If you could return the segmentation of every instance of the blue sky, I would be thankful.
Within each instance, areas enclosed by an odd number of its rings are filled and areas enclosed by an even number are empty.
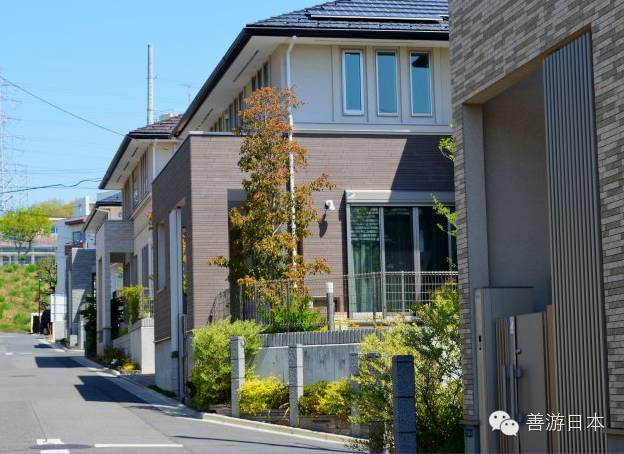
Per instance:
[[[0,20],[0,75],[61,107],[122,133],[144,125],[146,120],[146,59],[148,42],[155,47],[155,115],[170,112],[182,112],[245,24],[256,20],[323,2],[319,0],[239,0],[235,2],[142,0],[52,1],[21,0],[3,2]],[[95,128],[63,114],[11,87],[6,87],[8,100],[3,108],[11,118],[6,129],[16,187],[27,183],[28,187],[58,183],[71,184],[85,178],[100,179],[122,138]],[[74,189],[52,189],[29,191],[27,197],[16,198],[15,203],[32,203],[53,198],[68,200],[83,195],[96,196],[98,183],[93,182]]]

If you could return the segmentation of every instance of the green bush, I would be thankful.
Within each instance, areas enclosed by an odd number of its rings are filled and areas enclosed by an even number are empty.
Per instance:
[[[314,331],[319,330],[323,325],[323,320],[319,313],[313,309],[309,307],[308,298],[303,298],[299,301],[294,300],[290,308],[281,305],[277,305],[271,308],[271,323],[264,331],[268,333],[273,333],[297,331],[301,332]]]
[[[393,435],[391,422],[393,418],[392,399],[392,381],[391,360],[393,355],[413,355],[415,360],[417,431],[419,452],[463,452],[461,345],[459,335],[459,295],[456,285],[450,284],[441,287],[434,292],[431,303],[421,304],[414,308],[417,323],[397,322],[380,337],[374,335],[367,337],[361,346],[362,353],[373,352],[380,354],[378,359],[362,359],[358,380],[361,389],[354,396],[359,413],[354,422],[364,424],[374,421],[387,421],[384,434],[370,434],[367,448],[393,451]]]
[[[126,356],[123,350],[113,347],[107,347],[104,352],[103,360],[107,363],[111,363],[114,359],[122,363],[126,360]]]
[[[289,398],[288,387],[283,384],[275,377],[270,377],[266,379],[247,379],[240,390],[240,399],[239,406],[241,414],[256,415],[262,412],[277,409],[283,409],[288,408]]]
[[[137,285],[138,286],[126,287],[122,288],[122,294],[125,300],[129,318],[129,323],[133,324],[139,320],[140,312],[140,306],[141,296],[143,291],[142,287]]]
[[[30,322],[30,316],[26,314],[20,313],[16,313],[13,317],[13,322],[17,325],[28,325]]]
[[[0,321],[4,316],[4,312],[9,306],[8,304],[3,302],[4,300],[4,298],[3,297],[1,301],[0,299]]]
[[[85,334],[85,350],[88,355],[95,355],[96,351],[97,331],[97,316],[96,299],[91,295],[85,295],[83,301],[80,306],[80,314],[85,320],[84,326]]]
[[[230,377],[231,373],[230,352],[230,337],[235,336],[242,336],[244,340],[244,347],[246,362],[246,370],[249,375],[252,371],[251,364],[260,346],[259,334],[262,328],[253,321],[238,321],[232,322],[227,318],[194,331],[193,341],[194,349],[194,363],[191,375],[191,381],[189,385],[193,404],[199,408],[205,408],[209,405],[230,402]]]
[[[351,391],[350,386],[347,380],[332,382],[321,382],[311,385],[305,385],[303,395],[299,400],[299,409],[302,415],[309,416],[324,415],[347,416],[350,414],[351,406]]]

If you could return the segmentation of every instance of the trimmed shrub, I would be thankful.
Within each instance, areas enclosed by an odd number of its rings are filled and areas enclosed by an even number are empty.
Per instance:
[[[288,387],[280,382],[276,377],[270,377],[266,379],[250,379],[245,381],[240,391],[240,399],[239,406],[241,414],[254,415],[271,410],[288,408],[289,400],[289,396]]]
[[[210,405],[230,402],[231,383],[230,340],[231,336],[242,336],[244,340],[244,347],[246,362],[246,374],[251,376],[251,364],[260,346],[259,335],[261,331],[261,326],[252,321],[238,321],[232,322],[227,318],[194,331],[193,339],[194,351],[194,362],[189,385],[192,403],[199,408],[206,408]]]
[[[33,273],[37,271],[38,270],[38,266],[35,264],[29,264],[24,267],[24,271],[27,273]]]
[[[332,382],[321,382],[311,385],[304,386],[304,393],[299,400],[299,409],[302,415],[307,416],[327,415],[342,416],[349,416],[351,408],[351,390],[347,380]]]

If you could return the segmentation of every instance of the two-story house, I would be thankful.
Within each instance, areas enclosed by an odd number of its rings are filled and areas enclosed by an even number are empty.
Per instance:
[[[152,182],[171,156],[176,140],[170,136],[179,118],[171,115],[163,115],[159,121],[129,132],[124,138],[112,160],[100,184],[100,189],[121,191],[121,219],[111,219],[105,216],[94,223],[92,228],[97,230],[96,237],[98,332],[98,353],[102,353],[106,347],[112,346],[112,335],[117,334],[117,328],[111,324],[111,304],[112,292],[117,289],[110,284],[118,275],[121,266],[124,286],[140,285],[143,289],[140,316],[145,319],[140,326],[151,326],[153,294],[154,288],[152,284],[152,237],[151,233],[152,199],[151,194]],[[151,366],[140,364],[144,373],[153,372],[153,352],[150,358],[145,358]],[[151,344],[151,340],[146,340],[146,344]]]
[[[240,125],[239,113],[244,107],[244,99],[260,86],[293,87],[304,104],[294,112],[294,139],[307,149],[309,168],[294,177],[299,182],[327,171],[336,188],[314,196],[314,204],[324,220],[302,246],[303,255],[325,257],[330,267],[336,293],[340,293],[339,309],[352,315],[371,313],[374,302],[370,286],[360,285],[349,296],[342,283],[345,275],[361,276],[373,273],[447,271],[454,248],[452,237],[437,226],[444,222],[432,210],[432,194],[445,204],[454,204],[453,166],[438,150],[439,139],[450,134],[451,113],[447,2],[414,0],[383,2],[339,0],[249,24],[243,29],[178,122],[173,134],[181,140],[172,158],[153,183],[153,192],[156,376],[158,386],[183,395],[189,364],[191,331],[229,313],[227,270],[209,265],[209,258],[229,255],[230,239],[228,212],[245,198],[241,185],[242,175],[237,166],[242,138],[231,132]]]

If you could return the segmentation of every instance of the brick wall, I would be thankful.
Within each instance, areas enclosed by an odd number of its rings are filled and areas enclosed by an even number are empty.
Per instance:
[[[470,272],[467,266],[469,247],[466,228],[467,216],[464,170],[462,104],[475,101],[475,96],[497,86],[498,82],[511,79],[518,74],[518,69],[533,62],[587,28],[592,32],[601,216],[604,286],[608,359],[610,426],[616,429],[624,429],[624,306],[624,154],[622,148],[624,144],[624,117],[622,113],[624,101],[624,3],[605,0],[543,0],[514,1],[450,0],[451,36],[450,42],[456,148],[455,175],[456,204],[458,212],[458,261],[463,299],[461,305],[464,372],[465,376],[464,415],[468,420],[475,415],[475,403],[473,397],[470,306],[468,299]]]
[[[296,175],[296,183],[317,176],[322,172],[328,172],[336,186],[334,190],[314,195],[313,203],[320,215],[324,214],[324,200],[332,199],[337,207],[336,211],[327,213],[327,225],[322,234],[318,225],[311,225],[312,235],[304,244],[305,257],[324,256],[335,275],[346,274],[346,230],[344,191],[349,189],[358,190],[453,191],[453,173],[451,163],[440,154],[437,148],[440,136],[369,136],[301,135],[295,139],[308,149],[309,169]],[[166,221],[169,212],[178,201],[186,197],[185,206],[189,213],[190,263],[189,326],[197,328],[205,325],[211,317],[222,313],[220,295],[227,287],[227,270],[207,265],[212,257],[229,254],[228,209],[232,207],[232,198],[240,198],[242,175],[236,166],[242,139],[238,137],[190,136],[153,184],[154,223]],[[169,337],[169,296],[166,289],[156,295],[156,340]]]

